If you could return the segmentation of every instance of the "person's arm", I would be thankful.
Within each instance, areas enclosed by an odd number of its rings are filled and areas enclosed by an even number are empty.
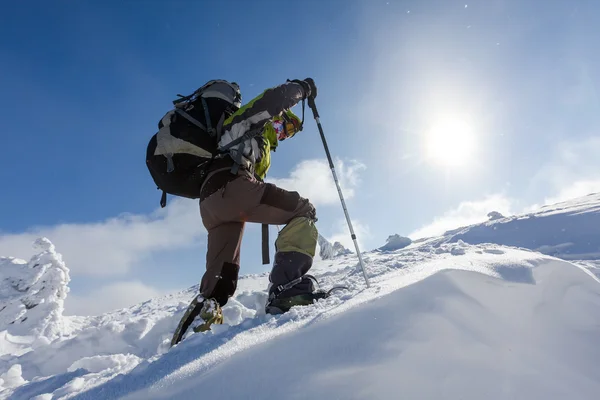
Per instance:
[[[305,89],[299,84],[295,82],[288,82],[281,85],[266,90],[241,108],[225,121],[223,128],[222,145],[231,140],[231,136],[236,137],[241,136],[240,131],[246,132],[246,131],[260,128],[271,118],[292,107],[301,101],[306,98]]]
[[[223,125],[223,131],[219,145],[223,147],[250,131],[263,128],[266,122],[297,104],[304,99],[316,92],[312,79],[308,78],[304,81],[291,81],[275,87],[268,89],[245,105],[227,119]],[[261,158],[261,149],[256,139],[251,139],[244,148],[243,155],[248,158],[252,164]],[[231,151],[237,152],[235,148]]]

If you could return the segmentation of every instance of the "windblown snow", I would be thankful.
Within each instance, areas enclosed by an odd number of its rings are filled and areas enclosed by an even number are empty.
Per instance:
[[[45,238],[36,243],[40,252],[28,262],[10,258],[0,258],[0,398],[11,399],[237,399],[241,398],[280,399],[332,398],[349,399],[597,399],[600,392],[600,256],[600,195],[592,195],[521,216],[505,217],[448,232],[440,237],[415,241],[393,234],[385,247],[363,254],[372,286],[366,288],[355,254],[323,253],[311,271],[326,288],[345,284],[348,288],[310,306],[294,308],[280,317],[264,314],[266,296],[267,274],[241,277],[237,292],[224,309],[225,323],[204,334],[189,334],[183,342],[169,350],[169,340],[196,287],[96,317],[63,317],[62,305],[68,291],[69,273],[53,245]]]

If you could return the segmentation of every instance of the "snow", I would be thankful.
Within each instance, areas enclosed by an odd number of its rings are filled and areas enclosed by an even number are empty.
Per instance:
[[[62,315],[64,308],[64,301],[68,293],[69,271],[62,260],[62,256],[56,252],[53,244],[46,238],[40,238],[34,244],[34,248],[40,253],[33,257],[28,263],[22,260],[4,257],[0,258],[0,335],[3,339],[0,345],[0,355],[24,351],[30,346],[36,347],[57,338],[65,331],[63,324]]]
[[[397,234],[389,236],[386,241],[386,244],[379,249],[385,251],[392,251],[401,249],[409,246],[412,242],[411,238],[401,236]]]
[[[586,259],[591,260],[600,258],[600,237],[598,228],[600,223],[600,194],[592,194],[587,196],[549,206],[545,206],[534,212],[495,220],[460,228],[446,232],[442,237],[432,239],[436,243],[442,243],[455,242],[459,240],[472,244],[491,243],[527,248],[560,258],[572,260],[579,260]]]
[[[502,214],[496,211],[493,211],[487,214],[487,215],[490,221],[501,219],[505,218]]]
[[[317,398],[370,399],[408,398],[413,399],[506,399],[511,398],[595,399],[600,389],[600,312],[600,260],[591,255],[600,252],[599,195],[595,195],[545,208],[531,214],[503,218],[451,231],[440,237],[416,241],[401,249],[363,253],[372,287],[366,288],[355,254],[331,254],[317,259],[311,271],[325,288],[342,285],[349,288],[307,307],[296,307],[284,315],[274,316],[264,314],[268,273],[240,277],[236,294],[223,309],[225,323],[205,333],[189,333],[183,342],[169,350],[171,335],[197,286],[95,317],[62,316],[62,303],[68,292],[68,270],[49,240],[38,241],[40,253],[29,262],[2,257],[0,274],[0,325],[0,399],[107,399],[236,398],[291,399]],[[564,255],[564,260],[544,253]]]
[[[256,345],[249,350],[218,360],[194,361],[127,399],[192,398],[200,393],[207,398],[232,399],[247,398],[249,393],[260,393],[263,399],[343,398],[388,399],[395,393],[402,393],[403,398],[449,399],[560,398],[594,399],[600,387],[600,372],[597,367],[600,340],[595,338],[600,317],[596,311],[600,305],[599,288],[581,272],[558,261],[549,260],[530,270],[523,268],[515,277],[545,282],[545,287],[522,282],[506,286],[502,280],[469,271],[447,271],[433,275],[405,288],[291,332]],[[565,288],[565,283],[578,286],[578,291],[558,291],[550,297],[546,290]]]
[[[319,233],[317,245],[318,243],[316,255],[318,255],[316,259],[319,260],[319,259],[324,260],[331,259],[341,255],[351,254],[352,252],[344,247],[341,243],[336,241],[333,245]]]

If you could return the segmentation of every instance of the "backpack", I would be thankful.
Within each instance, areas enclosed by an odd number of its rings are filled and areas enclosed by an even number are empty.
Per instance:
[[[241,95],[237,84],[221,80],[212,80],[188,96],[179,95],[179,99],[172,101],[175,107],[164,115],[158,123],[159,131],[151,138],[147,147],[146,164],[157,188],[163,191],[160,203],[162,208],[166,206],[167,193],[188,198],[200,198],[200,189],[212,162],[219,153],[218,144],[224,120],[237,110],[241,104]]]

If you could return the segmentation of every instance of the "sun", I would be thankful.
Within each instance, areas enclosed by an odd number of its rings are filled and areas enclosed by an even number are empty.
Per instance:
[[[435,120],[434,124],[427,133],[425,139],[425,147],[427,159],[430,161],[445,167],[457,167],[467,165],[471,160],[476,148],[476,141],[472,126],[466,118],[458,116],[444,116]]]

